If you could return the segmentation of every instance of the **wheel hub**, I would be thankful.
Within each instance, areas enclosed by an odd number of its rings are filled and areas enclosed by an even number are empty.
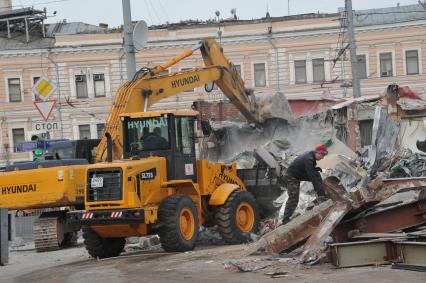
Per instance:
[[[253,229],[255,220],[254,217],[254,211],[251,205],[245,202],[243,202],[237,207],[236,214],[236,220],[237,224],[241,231],[246,233],[251,231]]]
[[[195,221],[194,216],[190,210],[186,208],[181,211],[179,218],[179,226],[182,237],[186,240],[190,240],[193,236],[195,231]]]

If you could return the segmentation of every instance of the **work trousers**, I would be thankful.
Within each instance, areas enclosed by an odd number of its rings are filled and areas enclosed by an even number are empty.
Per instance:
[[[286,203],[283,218],[283,224],[287,223],[290,219],[297,207],[298,206],[300,189],[300,181],[294,177],[287,173],[286,173],[285,177],[287,190],[288,198],[287,202]]]

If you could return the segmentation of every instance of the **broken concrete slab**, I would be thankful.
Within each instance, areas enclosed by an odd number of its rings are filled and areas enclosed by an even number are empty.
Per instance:
[[[272,154],[267,151],[262,145],[261,147],[254,150],[254,152],[256,159],[260,162],[261,162],[268,167],[276,170],[277,177],[278,176],[280,176],[280,166],[277,161]]]
[[[276,229],[262,236],[258,241],[251,244],[248,247],[244,252],[245,255],[250,255],[255,253],[264,251],[272,255],[276,255],[283,251],[291,248],[302,241],[306,239],[315,232],[317,227],[319,226],[321,222],[328,214],[333,205],[333,201],[329,200],[322,203],[306,213],[295,218],[285,225],[280,226]]]
[[[258,113],[262,122],[271,119],[277,119],[275,118],[282,119],[288,121],[293,121],[294,117],[289,103],[285,95],[281,91],[273,94],[269,94],[263,93],[255,95],[256,104]]]
[[[235,269],[241,272],[256,272],[256,271],[264,269],[272,265],[271,263],[263,262],[252,261],[246,262],[233,260],[226,263],[226,269]]]

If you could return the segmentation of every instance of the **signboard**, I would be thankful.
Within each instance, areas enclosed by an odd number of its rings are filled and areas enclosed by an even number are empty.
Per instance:
[[[41,76],[37,81],[33,87],[32,92],[37,96],[44,101],[48,100],[51,95],[55,92],[56,88],[56,84],[51,81],[46,77],[45,76]]]
[[[56,100],[48,100],[46,101],[35,101],[34,104],[37,109],[41,115],[45,122],[46,121],[47,121],[51,114],[56,104]]]
[[[32,131],[38,133],[43,132],[47,132],[56,131],[61,129],[60,124],[61,123],[55,122],[51,122],[37,121],[33,121],[32,124]]]

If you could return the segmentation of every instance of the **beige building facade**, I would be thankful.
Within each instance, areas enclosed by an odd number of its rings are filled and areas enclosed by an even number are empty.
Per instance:
[[[47,26],[46,37],[32,35],[28,44],[20,35],[0,38],[0,98],[1,104],[0,166],[12,161],[27,160],[31,158],[29,153],[16,152],[16,144],[29,139],[32,134],[47,131],[40,128],[44,123],[33,103],[39,98],[30,91],[39,78],[45,76],[58,85],[52,97],[58,102],[48,121],[58,126],[48,131],[51,138],[66,138],[70,139],[97,138],[102,134],[103,125],[116,91],[126,79],[126,63],[123,51],[121,31],[77,23],[61,23]],[[165,61],[203,39],[214,37],[222,43],[225,55],[239,68],[247,86],[255,89],[255,93],[284,92],[290,100],[321,100],[325,95],[340,98],[351,97],[351,69],[349,51],[340,52],[347,44],[340,13],[330,14],[313,14],[283,17],[267,17],[256,20],[229,20],[221,22],[190,22],[164,26],[152,27],[149,32],[149,41],[146,47],[136,53],[137,67],[152,67]],[[358,73],[361,78],[362,95],[382,94],[388,85],[394,82],[409,86],[420,93],[425,92],[426,84],[426,41],[426,14],[421,4],[372,10],[356,11],[355,16],[358,63]],[[194,100],[218,101],[226,99],[219,89],[207,94],[203,88],[197,88],[162,101],[155,105],[156,109],[188,109]],[[203,65],[201,54],[195,55],[171,67],[168,71],[174,72]],[[217,37],[220,29],[221,37]]]

